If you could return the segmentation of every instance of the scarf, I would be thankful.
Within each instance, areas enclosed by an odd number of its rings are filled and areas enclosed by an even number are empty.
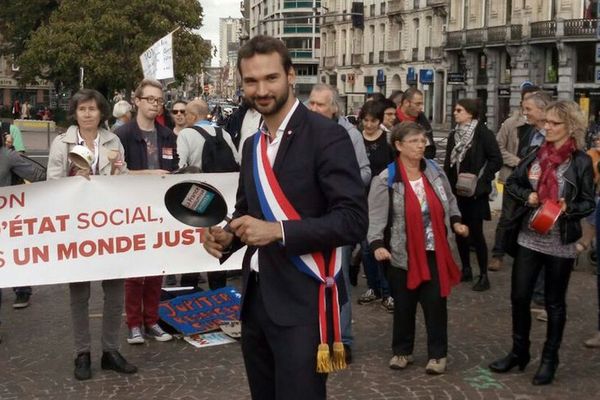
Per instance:
[[[454,133],[455,145],[451,152],[450,161],[451,161],[450,166],[454,166],[455,164],[459,164],[463,161],[467,151],[469,150],[472,144],[476,127],[478,123],[478,120],[474,119],[470,123],[463,125],[457,126]]]
[[[552,143],[547,142],[541,146],[537,154],[537,159],[541,168],[541,173],[538,185],[538,194],[540,203],[547,199],[554,201],[559,201],[559,187],[557,173],[558,167],[569,158],[576,149],[576,143],[574,138],[569,138],[560,148],[556,148]]]
[[[406,121],[412,122],[416,122],[417,118],[418,117],[413,117],[403,113],[400,107],[398,107],[396,113],[397,118],[399,122],[408,122]]]
[[[404,183],[405,221],[407,241],[408,267],[407,288],[411,290],[416,289],[421,283],[431,280],[431,275],[429,270],[426,252],[424,234],[425,230],[420,203],[408,179],[404,166],[398,156],[397,165]],[[433,229],[436,261],[440,285],[440,295],[445,298],[451,293],[451,287],[460,282],[460,272],[453,258],[446,235],[443,206],[427,178],[423,175],[423,181]]]

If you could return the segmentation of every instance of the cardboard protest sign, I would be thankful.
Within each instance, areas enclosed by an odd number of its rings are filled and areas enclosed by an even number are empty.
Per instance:
[[[160,80],[166,80],[174,78],[173,55],[173,34],[169,32],[169,34],[160,39],[144,52],[140,57],[144,78]]]
[[[236,173],[153,176],[91,176],[90,182],[80,176],[26,185],[3,187],[0,193],[0,287],[11,287],[134,277],[240,268],[243,252],[239,251],[222,265],[205,251],[202,245],[208,228],[189,227],[172,217],[165,207],[164,196],[167,190],[176,183],[186,180],[204,181],[216,187],[224,196],[229,214],[233,211],[238,178]]]
[[[159,306],[159,314],[160,318],[178,331],[185,335],[189,335],[217,330],[223,322],[239,320],[240,306],[241,295],[232,287],[227,287],[212,291],[197,292],[192,294],[177,297],[173,299],[161,302]]]
[[[184,337],[184,340],[192,345],[197,348],[209,347],[211,346],[227,344],[236,342],[236,340],[228,336],[222,332],[212,332],[210,333],[200,334],[196,334],[189,336]]]

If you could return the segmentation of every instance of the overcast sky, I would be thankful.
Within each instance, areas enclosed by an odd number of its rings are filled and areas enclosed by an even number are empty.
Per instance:
[[[199,30],[203,38],[211,40],[214,45],[219,46],[219,18],[231,17],[236,18],[241,18],[240,6],[241,0],[200,0],[200,4],[202,5],[204,12],[203,27]],[[212,66],[218,66],[219,55],[217,53],[217,57],[213,59]]]

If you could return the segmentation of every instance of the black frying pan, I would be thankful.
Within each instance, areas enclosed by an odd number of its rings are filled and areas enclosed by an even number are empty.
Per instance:
[[[218,224],[225,220],[229,223],[230,219],[227,215],[227,205],[223,196],[216,188],[204,182],[196,181],[182,181],[171,186],[165,194],[164,199],[165,205],[169,213],[177,220],[187,225],[195,227],[210,227]],[[194,208],[194,204],[198,204],[196,208],[192,210],[190,207]],[[190,198],[194,199],[195,201],[190,202]],[[183,203],[187,204],[186,208]]]

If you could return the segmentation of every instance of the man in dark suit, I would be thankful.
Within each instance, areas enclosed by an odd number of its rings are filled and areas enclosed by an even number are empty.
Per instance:
[[[236,207],[230,227],[234,235],[216,227],[211,228],[204,245],[209,253],[222,260],[245,244],[248,248],[243,263],[242,347],[252,398],[258,400],[326,399],[326,374],[316,372],[317,350],[321,342],[319,327],[319,281],[300,271],[292,261],[293,257],[318,252],[324,253],[326,264],[334,248],[358,242],[367,233],[367,210],[364,188],[352,144],[344,128],[332,121],[309,111],[294,97],[292,88],[296,78],[289,54],[283,43],[271,37],[256,36],[239,50],[238,68],[241,75],[246,99],[265,118],[260,131],[244,143]],[[259,164],[266,171],[272,168],[274,178],[286,198],[299,215],[300,219],[281,218],[265,215],[264,200],[259,200],[260,187]]]

